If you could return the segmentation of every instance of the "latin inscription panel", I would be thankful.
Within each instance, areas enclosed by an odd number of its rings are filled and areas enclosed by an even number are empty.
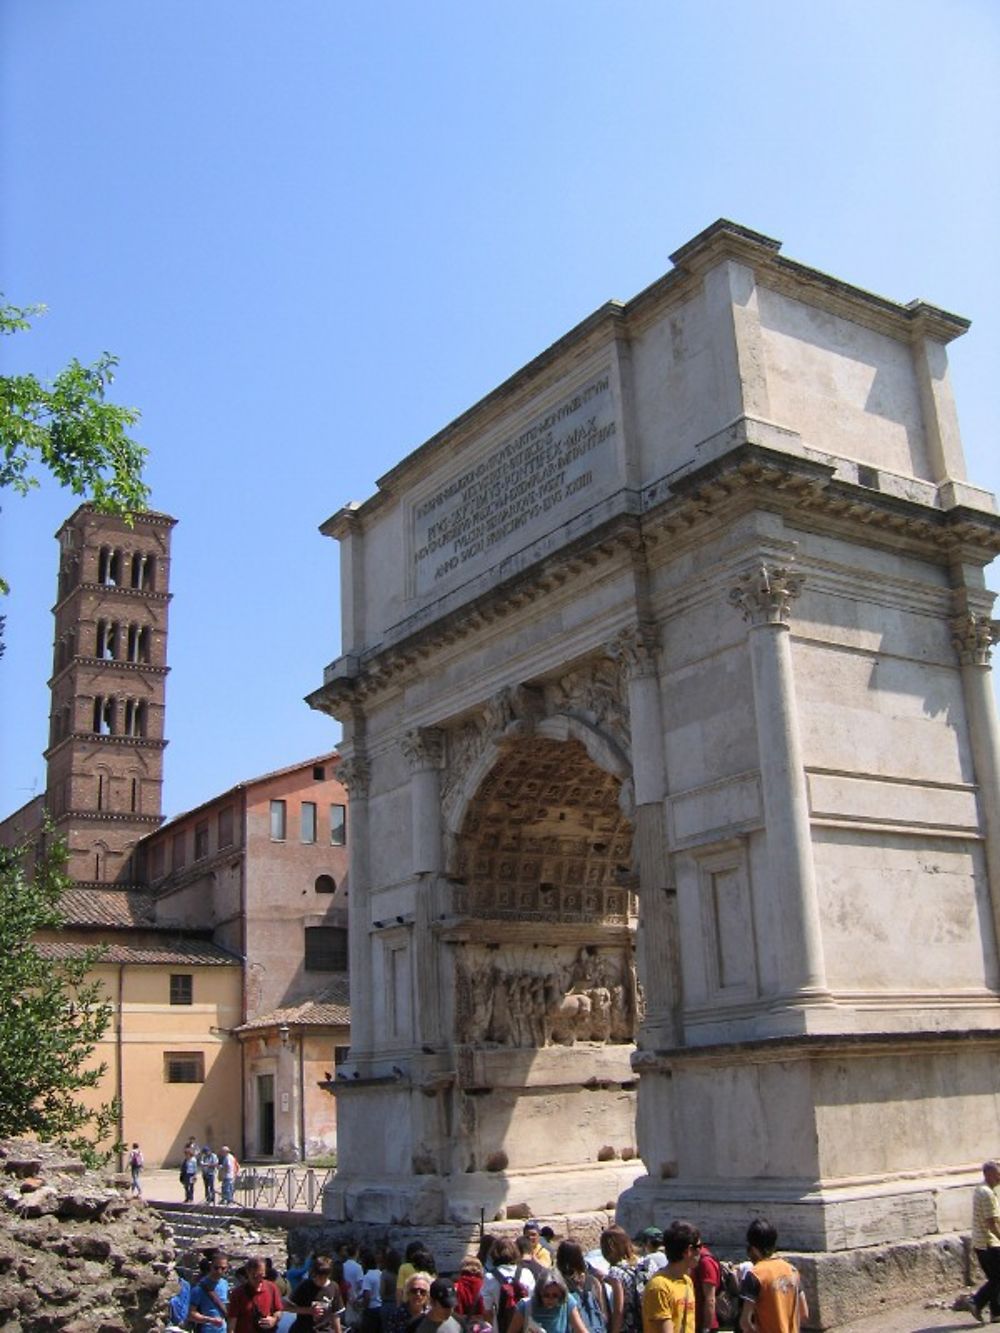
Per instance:
[[[602,372],[485,454],[473,464],[415,504],[411,512],[414,561],[414,592],[419,596],[449,587],[477,574],[508,554],[558,527],[610,493],[619,483],[619,433],[609,372]]]

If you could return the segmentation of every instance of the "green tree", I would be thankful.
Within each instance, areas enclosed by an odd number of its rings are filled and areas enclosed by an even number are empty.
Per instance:
[[[119,358],[105,352],[91,366],[74,359],[48,384],[32,374],[0,375],[0,487],[23,495],[39,484],[38,469],[45,471],[59,483],[104,511],[118,513],[125,517],[146,507],[150,493],[141,476],[147,451],[128,434],[140,418],[138,410],[106,402],[106,391],[112,382]],[[0,294],[0,335],[10,335],[30,329],[32,319],[45,312],[43,306],[21,307],[6,305]],[[0,592],[8,588],[0,577]]]
[[[0,849],[0,1136],[27,1136],[45,1140],[58,1139],[82,1153],[92,1163],[105,1160],[111,1149],[99,1150],[115,1127],[118,1107],[114,1101],[91,1109],[79,1101],[79,1093],[98,1087],[107,1067],[90,1059],[112,1020],[112,1009],[100,981],[87,979],[100,957],[100,950],[88,950],[69,958],[51,959],[37,940],[38,931],[58,929],[65,921],[59,900],[70,882],[65,872],[65,845],[55,840],[41,853],[31,874],[25,870],[26,849]]]

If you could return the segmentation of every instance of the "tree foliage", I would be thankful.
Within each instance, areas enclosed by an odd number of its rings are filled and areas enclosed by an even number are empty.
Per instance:
[[[44,956],[36,937],[38,931],[58,929],[65,921],[59,900],[70,882],[65,872],[65,846],[56,840],[40,855],[31,874],[25,871],[25,849],[0,849],[0,1137],[25,1135],[45,1141],[56,1138],[81,1152],[88,1161],[105,1160],[108,1152],[97,1149],[113,1129],[118,1115],[115,1102],[88,1108],[79,1099],[79,1094],[99,1086],[107,1065],[92,1063],[91,1057],[112,1020],[112,1009],[100,981],[87,978],[100,957],[100,950],[90,950],[71,958],[55,960]]]
[[[141,477],[147,451],[128,434],[140,418],[138,410],[107,402],[106,392],[113,380],[119,358],[105,352],[91,366],[74,359],[48,384],[32,374],[0,375],[0,487],[23,495],[39,484],[38,469],[104,511],[117,513],[126,518],[147,506],[149,492]],[[0,294],[0,335],[10,335],[30,329],[32,320],[44,312],[44,306],[20,307],[5,304]],[[7,589],[0,579],[0,590]]]

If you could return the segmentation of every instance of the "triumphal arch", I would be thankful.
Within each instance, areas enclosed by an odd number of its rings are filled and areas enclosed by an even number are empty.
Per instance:
[[[967,482],[945,351],[967,322],[921,302],[901,306],[782,257],[778,242],[721,221],[672,255],[673,269],[630,302],[606,304],[383,477],[373,498],[343,508],[323,528],[342,544],[343,651],[309,701],[344,722],[342,777],[350,787],[351,1054],[337,1076],[340,1167],[326,1207],[332,1217],[426,1225],[533,1210],[551,1214],[617,1204],[626,1226],[692,1215],[721,1246],[739,1241],[753,1212],[771,1214],[789,1247],[828,1253],[938,1236],[967,1225],[968,1186],[982,1157],[996,1151],[1000,1086],[998,737],[989,658],[997,633],[983,571],[1000,547],[994,498]]]

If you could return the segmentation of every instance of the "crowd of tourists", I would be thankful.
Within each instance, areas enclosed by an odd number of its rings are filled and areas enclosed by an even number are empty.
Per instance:
[[[199,1146],[193,1137],[186,1142],[179,1173],[181,1183],[184,1189],[184,1201],[191,1204],[195,1199],[196,1182],[200,1176],[206,1204],[234,1205],[236,1182],[241,1166],[228,1144],[221,1147],[218,1154],[207,1144]]]
[[[453,1276],[439,1273],[433,1254],[419,1239],[403,1252],[346,1242],[331,1254],[317,1254],[280,1275],[266,1259],[252,1259],[235,1275],[221,1250],[205,1257],[201,1272],[173,1309],[175,1323],[197,1333],[252,1333],[274,1329],[281,1333],[554,1333],[712,1333],[718,1329],[739,1329],[743,1333],[796,1333],[808,1312],[797,1269],[776,1255],[777,1234],[770,1222],[758,1217],[747,1231],[747,1260],[739,1265],[724,1263],[713,1255],[694,1224],[677,1220],[665,1231],[649,1227],[633,1239],[621,1226],[611,1225],[601,1233],[599,1248],[586,1252],[573,1238],[560,1238],[531,1218],[516,1239],[484,1234],[475,1253],[468,1253]]]

